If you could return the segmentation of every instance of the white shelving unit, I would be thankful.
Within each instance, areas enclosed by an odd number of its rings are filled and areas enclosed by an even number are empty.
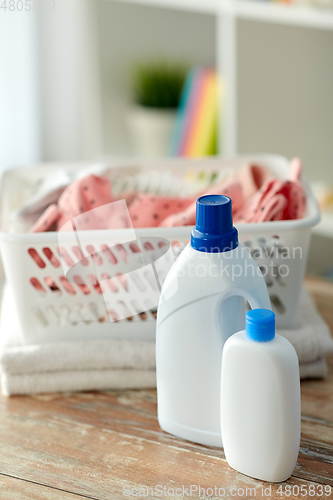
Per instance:
[[[237,118],[237,20],[242,19],[270,23],[326,30],[333,30],[333,10],[322,9],[309,6],[283,4],[257,0],[111,0],[119,2],[142,5],[215,15],[217,19],[217,35],[216,39],[217,69],[219,73],[223,74],[226,87],[225,98],[221,106],[220,120],[222,124],[219,143],[225,156],[234,156],[238,149],[237,131],[238,127]]]
[[[333,11],[306,6],[296,5],[290,5],[260,0],[113,0],[119,2],[145,5],[166,8],[211,14],[228,13],[232,13],[235,17],[262,21],[323,29],[333,29]]]

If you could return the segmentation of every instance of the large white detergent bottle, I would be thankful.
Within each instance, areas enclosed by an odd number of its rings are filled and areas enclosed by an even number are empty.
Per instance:
[[[225,195],[206,195],[198,198],[196,206],[196,225],[191,234],[191,241],[182,252],[171,269],[163,285],[158,308],[156,343],[156,355],[158,414],[159,424],[163,430],[182,438],[203,444],[222,447],[220,420],[220,388],[222,349],[225,341],[234,333],[244,329],[245,309],[244,297],[252,308],[271,308],[268,294],[264,279],[257,265],[246,249],[238,241],[238,233],[232,222],[231,200]]]

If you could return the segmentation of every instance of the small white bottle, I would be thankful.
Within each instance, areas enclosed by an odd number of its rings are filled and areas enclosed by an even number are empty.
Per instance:
[[[257,479],[273,482],[282,482],[290,477],[296,465],[300,442],[300,384],[298,359],[295,350],[288,340],[275,333],[275,316],[273,312],[265,309],[254,309],[246,313],[246,328],[230,337],[224,345],[222,359],[221,396],[221,431],[225,454],[228,463],[233,469]]]

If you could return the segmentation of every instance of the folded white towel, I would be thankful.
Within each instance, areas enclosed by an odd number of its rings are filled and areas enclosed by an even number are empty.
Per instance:
[[[1,388],[4,395],[108,389],[142,388],[155,387],[155,346],[153,342],[126,340],[100,340],[74,341],[34,345],[21,345],[10,305],[11,297],[7,288],[4,293],[0,343]],[[303,290],[301,295],[298,327],[294,329],[278,330],[278,333],[286,337],[294,346],[299,357],[301,378],[324,378],[328,372],[324,356],[333,352],[333,341],[328,328],[318,313],[312,298],[307,291]]]
[[[293,345],[297,353],[300,363],[309,363],[329,354],[333,353],[333,339],[331,335],[330,330],[318,312],[312,296],[309,291],[303,288],[300,297],[298,315],[299,318],[297,327],[293,329],[281,329],[276,332],[288,339]]]
[[[1,349],[0,354],[1,371],[14,375],[21,374],[31,374],[43,372],[58,372],[86,370],[122,370],[126,369],[155,370],[155,343],[146,341],[120,340],[88,340],[86,341],[78,341],[53,343],[38,345],[17,346],[5,347]]]
[[[0,341],[0,354],[1,388],[3,394],[7,396],[13,395],[91,390],[148,388],[156,387],[155,358],[155,343],[150,341],[116,340],[95,340],[45,343],[41,345],[22,345],[19,337],[12,294],[6,285],[3,290]]]
[[[153,388],[156,387],[156,375],[155,370],[137,370],[129,369],[127,370],[86,370],[45,372],[24,374],[12,374],[4,372],[1,375],[1,384],[2,394],[6,396],[42,393],[65,392],[93,390],[128,389]]]
[[[327,364],[325,358],[322,357],[315,361],[307,363],[300,363],[300,379],[319,378],[323,378],[327,377],[328,371]]]

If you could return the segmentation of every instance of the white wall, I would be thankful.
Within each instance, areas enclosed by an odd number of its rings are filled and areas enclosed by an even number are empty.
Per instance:
[[[99,72],[98,43],[96,28],[96,0],[56,0],[54,11],[37,12],[1,11],[0,24],[0,169],[42,161],[93,159],[102,155],[102,131]]]
[[[333,184],[333,32],[301,28],[279,26],[255,22],[243,22],[239,25],[239,63],[238,67],[239,85],[239,138],[240,150],[244,152],[266,151],[279,153],[289,157],[298,155],[303,159],[306,176],[311,180],[326,178]]]
[[[129,78],[133,63],[147,59],[162,57],[168,59],[189,62],[189,64],[201,64],[212,65],[215,60],[215,21],[213,16],[179,12],[166,9],[157,9],[103,0],[97,0],[100,43],[100,52],[104,121],[104,142],[106,153],[112,154],[117,153],[128,154],[130,146],[126,121],[126,115],[130,94]]]
[[[57,0],[55,11],[43,14],[37,19],[34,12],[1,12],[0,20],[0,168],[43,160],[63,160],[96,158],[103,152],[110,155],[119,153],[128,154],[129,148],[126,114],[130,98],[129,77],[134,62],[161,56],[193,64],[212,65],[216,61],[215,46],[216,25],[214,16],[147,7],[103,0]],[[333,32],[241,21],[239,25],[238,50],[239,152],[273,152],[290,156],[299,155],[304,161],[306,174],[309,179],[325,178],[333,182]]]
[[[309,179],[326,178],[333,182],[333,32],[328,32],[253,22],[242,21],[237,24],[239,28],[238,45],[238,75],[239,79],[238,96],[239,151],[243,153],[254,152],[267,152],[283,154],[289,157],[297,155],[303,158],[306,174]],[[96,0],[98,10],[104,126],[104,145],[107,153],[129,151],[125,118],[129,97],[129,72],[133,61],[158,56],[187,60],[194,64],[215,64],[215,21],[213,16],[146,7],[103,0]]]
[[[101,120],[98,46],[95,17],[96,7],[94,0],[56,0],[56,7],[54,11],[42,14],[39,18],[39,46],[41,93],[41,108],[43,159],[56,161],[67,160],[80,160],[93,159],[101,155],[102,124]]]
[[[0,17],[0,149],[0,170],[38,161],[41,157],[38,70],[36,16],[33,12],[7,11],[2,11]]]

